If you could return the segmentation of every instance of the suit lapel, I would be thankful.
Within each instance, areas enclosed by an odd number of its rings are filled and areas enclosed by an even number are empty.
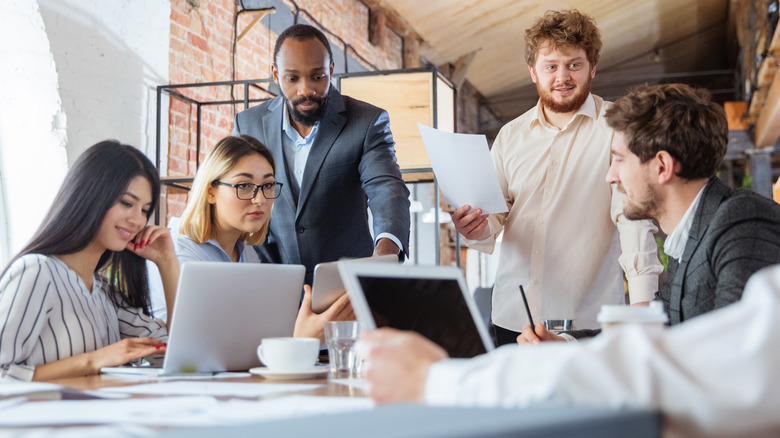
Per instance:
[[[314,182],[325,159],[345,125],[347,120],[344,115],[345,109],[343,98],[337,90],[331,85],[328,97],[327,107],[319,126],[317,134],[308,156],[301,185],[297,208],[296,217],[300,214],[307,200],[312,188]]]
[[[284,157],[282,141],[282,132],[281,128],[282,124],[283,108],[284,102],[282,98],[278,97],[268,106],[268,112],[264,115],[262,124],[266,141],[266,145],[271,151],[276,161],[275,179],[284,185],[280,196],[275,202],[273,214],[278,214],[294,216],[296,209],[296,205],[288,178],[286,168],[286,163]]]
[[[670,319],[673,324],[683,321],[681,313],[683,294],[687,272],[692,256],[699,245],[714,215],[717,211],[725,195],[729,192],[729,188],[717,178],[711,178],[706,186],[689,231],[688,239],[685,246],[683,255],[673,281],[671,289],[670,308]]]

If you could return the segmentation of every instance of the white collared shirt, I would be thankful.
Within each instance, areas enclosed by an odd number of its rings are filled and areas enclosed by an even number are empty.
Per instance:
[[[664,243],[664,251],[669,257],[673,257],[680,262],[684,252],[685,246],[688,240],[690,229],[693,223],[693,219],[706,184],[699,190],[697,195],[678,224],[670,235],[666,239]]]
[[[297,183],[297,188],[300,189],[307,160],[319,127],[319,121],[315,122],[310,133],[306,137],[302,137],[289,121],[289,114],[286,102],[283,106],[284,110],[282,121],[282,131],[286,134],[283,138],[283,143],[285,154],[292,152],[292,175],[295,179]]]
[[[625,299],[621,266],[628,280],[631,302],[650,301],[658,288],[658,275],[664,270],[657,257],[657,248],[653,234],[658,230],[650,221],[629,221],[622,216],[622,196],[604,180],[609,167],[613,130],[606,125],[604,114],[610,103],[591,95],[562,130],[547,123],[540,104],[504,126],[493,144],[491,155],[509,212],[489,216],[490,237],[480,242],[464,240],[469,247],[492,254],[498,235],[503,232],[492,303],[494,324],[504,328],[520,332],[527,319],[518,286],[523,285],[534,320],[553,319],[575,319],[575,328],[598,328],[596,317],[602,304],[623,304]]]

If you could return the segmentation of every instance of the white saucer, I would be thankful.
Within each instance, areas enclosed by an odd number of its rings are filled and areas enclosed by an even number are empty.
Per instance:
[[[288,372],[272,371],[266,367],[258,367],[250,369],[249,372],[253,374],[259,375],[267,379],[278,380],[285,380],[308,379],[327,375],[329,371],[329,366],[322,364],[317,364],[308,370],[299,372]]]

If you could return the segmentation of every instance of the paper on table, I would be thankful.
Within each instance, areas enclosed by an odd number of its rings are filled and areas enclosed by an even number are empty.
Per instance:
[[[60,385],[42,382],[30,382],[8,379],[0,379],[0,396],[9,396],[26,394],[47,391],[58,391],[64,388]]]
[[[489,152],[486,137],[481,135],[450,133],[439,130],[417,123],[436,178],[447,203],[457,208],[467,204],[473,208],[481,208],[485,214],[500,213],[508,211]]]
[[[219,401],[212,397],[163,397],[161,398],[139,398],[123,400],[81,400],[29,402],[3,409],[0,419],[0,427],[82,424],[127,423],[162,425],[204,425],[212,423],[207,414]]]
[[[311,390],[324,385],[320,384],[283,384],[259,383],[213,382],[185,381],[155,383],[116,387],[100,388],[100,392],[114,392],[138,394],[163,395],[201,395],[222,396],[255,397],[279,393]]]
[[[194,426],[272,420],[294,417],[370,409],[374,407],[374,403],[366,397],[329,397],[294,395],[259,401],[238,400],[220,401],[212,397],[182,397],[140,398],[107,401],[103,400],[42,402],[28,403],[6,407],[0,416],[0,427],[44,426],[82,424],[124,424],[164,426]]]

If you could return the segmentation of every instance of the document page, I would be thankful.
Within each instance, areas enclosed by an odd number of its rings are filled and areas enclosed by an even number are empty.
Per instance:
[[[446,202],[457,208],[467,204],[474,208],[481,208],[485,214],[500,213],[508,211],[490,155],[486,137],[481,135],[450,133],[439,130],[417,123],[438,183]]]

